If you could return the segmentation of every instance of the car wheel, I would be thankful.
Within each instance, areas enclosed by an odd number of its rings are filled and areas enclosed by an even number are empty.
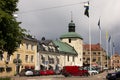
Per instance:
[[[91,75],[95,75],[94,71],[93,73],[92,71]]]

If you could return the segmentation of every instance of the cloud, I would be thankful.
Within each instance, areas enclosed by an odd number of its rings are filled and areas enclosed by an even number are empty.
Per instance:
[[[120,4],[119,6],[120,1],[118,0],[90,0],[90,19],[87,18],[84,14],[84,4],[78,4],[75,3],[80,3],[84,1],[86,0],[83,0],[44,0],[20,0],[20,1],[18,4],[19,12],[17,12],[18,14],[18,20],[22,22],[21,27],[26,29],[31,31],[30,32],[30,33],[40,39],[44,36],[45,37],[48,39],[54,39],[59,38],[62,34],[67,32],[68,30],[68,25],[71,19],[71,10],[73,13],[73,20],[76,25],[76,32],[80,34],[84,39],[84,42],[88,43],[88,33],[89,23],[90,23],[92,38],[92,43],[98,43],[99,41],[99,29],[97,24],[100,17],[101,19],[102,37],[102,41],[104,45],[105,43],[105,32],[108,31],[113,37],[117,44],[119,39],[118,37],[119,35],[120,15],[119,17],[120,11]],[[45,10],[41,10],[41,9],[55,7],[55,6],[59,6],[68,5],[69,4],[75,4],[77,5],[74,5],[62,7],[54,8]],[[117,38],[117,42],[116,40]]]

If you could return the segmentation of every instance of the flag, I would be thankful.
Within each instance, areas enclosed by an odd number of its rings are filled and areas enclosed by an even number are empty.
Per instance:
[[[101,29],[100,24],[100,20],[99,18],[98,24],[100,31]]]
[[[108,40],[108,32],[106,30],[106,40]]]
[[[88,18],[89,16],[89,2],[88,2],[84,4],[85,9],[84,16],[85,14]]]
[[[109,36],[108,42],[110,42],[111,38],[111,36]]]

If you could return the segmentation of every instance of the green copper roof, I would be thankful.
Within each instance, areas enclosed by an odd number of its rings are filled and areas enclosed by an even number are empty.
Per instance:
[[[80,35],[75,32],[68,32],[68,33],[61,35],[60,39],[67,38],[78,38],[83,39]]]
[[[58,48],[60,52],[64,52],[68,54],[72,54],[77,55],[77,54],[74,48],[66,43],[62,42],[58,40],[52,42],[57,46],[58,46]]]

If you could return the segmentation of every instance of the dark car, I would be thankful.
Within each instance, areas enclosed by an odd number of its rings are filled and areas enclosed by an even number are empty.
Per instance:
[[[116,73],[108,73],[106,77],[107,80],[115,80],[116,78]]]
[[[38,70],[34,70],[33,73],[34,76],[40,76],[40,71]]]
[[[115,72],[113,73],[108,73],[106,77],[107,80],[119,80],[120,78],[120,72]]]

